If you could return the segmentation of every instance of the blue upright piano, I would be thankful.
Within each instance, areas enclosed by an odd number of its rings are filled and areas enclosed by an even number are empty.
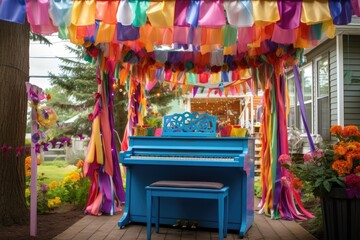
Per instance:
[[[169,133],[165,128],[170,126],[169,121],[164,117],[164,132],[162,137],[140,136],[129,136],[129,150],[120,153],[120,161],[126,168],[126,201],[123,215],[117,224],[121,228],[131,222],[146,223],[146,198],[145,187],[153,182],[162,180],[197,181],[205,181],[220,182],[229,187],[229,200],[228,229],[239,231],[239,236],[244,236],[246,232],[251,226],[254,220],[254,139],[246,137],[217,137],[207,132],[188,132],[176,131]],[[178,198],[161,198],[160,224],[173,225],[179,219],[198,222],[198,227],[217,228],[218,219],[217,212],[217,202],[211,200]],[[185,128],[189,129],[188,121]],[[214,128],[213,122],[209,128]]]

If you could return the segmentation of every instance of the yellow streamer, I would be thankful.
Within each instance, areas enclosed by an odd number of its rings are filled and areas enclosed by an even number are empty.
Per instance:
[[[253,16],[255,23],[255,25],[261,26],[262,25],[268,25],[268,24],[277,22],[280,18],[279,12],[278,9],[277,1],[268,1],[258,0],[254,0],[252,1],[253,9]]]
[[[146,12],[149,20],[151,23],[151,25],[157,27],[162,28],[173,27],[174,23],[175,2],[176,1],[160,1],[158,2],[150,2],[149,6]]]
[[[96,162],[102,165],[103,163],[103,151],[101,139],[100,130],[100,117],[98,116],[93,120],[92,129],[92,135],[91,137],[92,141],[90,147],[89,152],[87,156],[87,162],[90,163],[94,162],[95,155],[96,153]]]
[[[315,24],[328,21],[332,19],[330,13],[329,7],[328,4],[328,0],[317,0],[315,1],[302,1],[302,7],[301,22],[306,23],[309,25]]]
[[[75,25],[71,24],[68,28],[69,38],[70,38],[70,42],[77,45],[81,45],[84,44],[84,38],[77,38],[77,27]]]
[[[72,13],[71,18],[71,23],[78,26],[83,26],[95,24],[95,17],[96,7],[95,0],[87,0],[85,1],[73,1]]]
[[[96,38],[96,42],[95,45],[102,43],[110,42],[113,40],[116,27],[116,25],[114,24],[109,24],[102,22],[100,22],[100,23]]]

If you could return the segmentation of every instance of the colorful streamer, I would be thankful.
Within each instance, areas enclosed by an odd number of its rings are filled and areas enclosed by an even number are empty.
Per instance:
[[[281,67],[283,64],[281,60],[270,65],[266,65],[262,76],[265,80],[264,84],[265,88],[263,99],[263,103],[264,109],[262,123],[262,149],[261,154],[262,158],[261,171],[261,181],[263,188],[263,193],[260,205],[260,213],[264,213],[270,216],[274,219],[280,218],[290,220],[296,219],[301,220],[315,217],[303,207],[298,190],[294,189],[291,183],[294,177],[288,170],[282,167],[278,160],[282,154],[289,154],[287,138],[286,111],[285,81],[282,75]]]
[[[306,120],[306,114],[304,102],[301,85],[300,84],[300,78],[299,71],[297,66],[293,66],[294,76],[295,81],[295,85],[298,97],[298,100],[300,104],[300,111],[304,127],[305,130],[307,135],[311,151],[312,152],[316,151],[315,150],[315,146],[312,138]]]
[[[98,77],[99,82],[98,89],[96,96],[97,100],[95,105],[93,117],[92,133],[88,148],[89,152],[85,159],[84,172],[91,180],[91,185],[88,202],[85,210],[87,214],[98,215],[104,213],[112,215],[116,212],[120,211],[120,204],[125,203],[125,195],[116,148],[113,127],[114,129],[113,110],[113,91],[115,64],[111,61],[107,61],[99,56],[98,58],[99,62]]]
[[[335,29],[334,24],[340,25],[350,23],[353,12],[359,16],[360,9],[358,1],[352,0],[316,1],[250,1],[226,0],[206,1],[200,0],[178,1],[135,1],[131,0],[99,1],[92,0],[86,1],[57,1],[53,0],[33,1],[18,1],[2,0],[0,4],[0,19],[11,22],[24,23],[25,13],[34,33],[48,34],[58,31],[61,38],[69,38],[71,42],[79,45],[89,40],[96,44],[115,40],[119,43],[129,45],[145,45],[148,52],[153,50],[152,45],[192,44],[200,49],[203,54],[223,47],[224,56],[230,54],[237,56],[245,54],[255,56],[264,53],[264,49],[269,47],[268,39],[277,44],[292,44],[296,47],[307,47],[314,44],[321,34],[308,34],[320,31],[327,32],[328,37],[333,37]],[[227,36],[227,32],[230,26],[236,29],[239,34],[237,39],[238,51],[226,47],[231,45],[226,38],[221,39],[219,36]],[[211,34],[203,34],[201,31],[218,33],[215,29],[222,29],[220,35],[213,38]],[[96,23],[96,30],[84,35],[84,28],[93,29]],[[180,29],[185,31],[184,37],[180,37]],[[151,38],[146,37],[148,33],[154,34]],[[246,32],[249,36],[244,36],[241,32]],[[317,25],[322,23],[322,29]],[[286,35],[286,40],[280,37]],[[127,41],[132,41],[140,43],[131,43]],[[144,32],[142,28],[148,29]]]

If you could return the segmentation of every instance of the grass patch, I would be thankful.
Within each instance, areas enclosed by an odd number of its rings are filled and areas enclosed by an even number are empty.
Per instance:
[[[46,183],[50,183],[51,181],[55,181],[59,182],[63,181],[63,180],[67,173],[74,171],[77,168],[73,165],[69,165],[66,161],[50,161],[46,162],[42,162],[38,167],[37,176],[41,176],[43,172],[45,177],[47,178],[43,181]]]

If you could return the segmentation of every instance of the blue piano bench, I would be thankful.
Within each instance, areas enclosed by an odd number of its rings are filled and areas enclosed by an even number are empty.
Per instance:
[[[152,201],[154,197],[155,223],[155,229],[157,234],[159,230],[160,197],[177,198],[187,198],[210,199],[218,200],[218,222],[219,240],[221,240],[227,236],[228,208],[228,197],[229,187],[225,186],[221,183],[215,182],[184,181],[159,181],[153,183],[150,185],[145,187],[146,191],[146,208],[147,230],[147,239],[150,240],[151,238],[152,212]]]

